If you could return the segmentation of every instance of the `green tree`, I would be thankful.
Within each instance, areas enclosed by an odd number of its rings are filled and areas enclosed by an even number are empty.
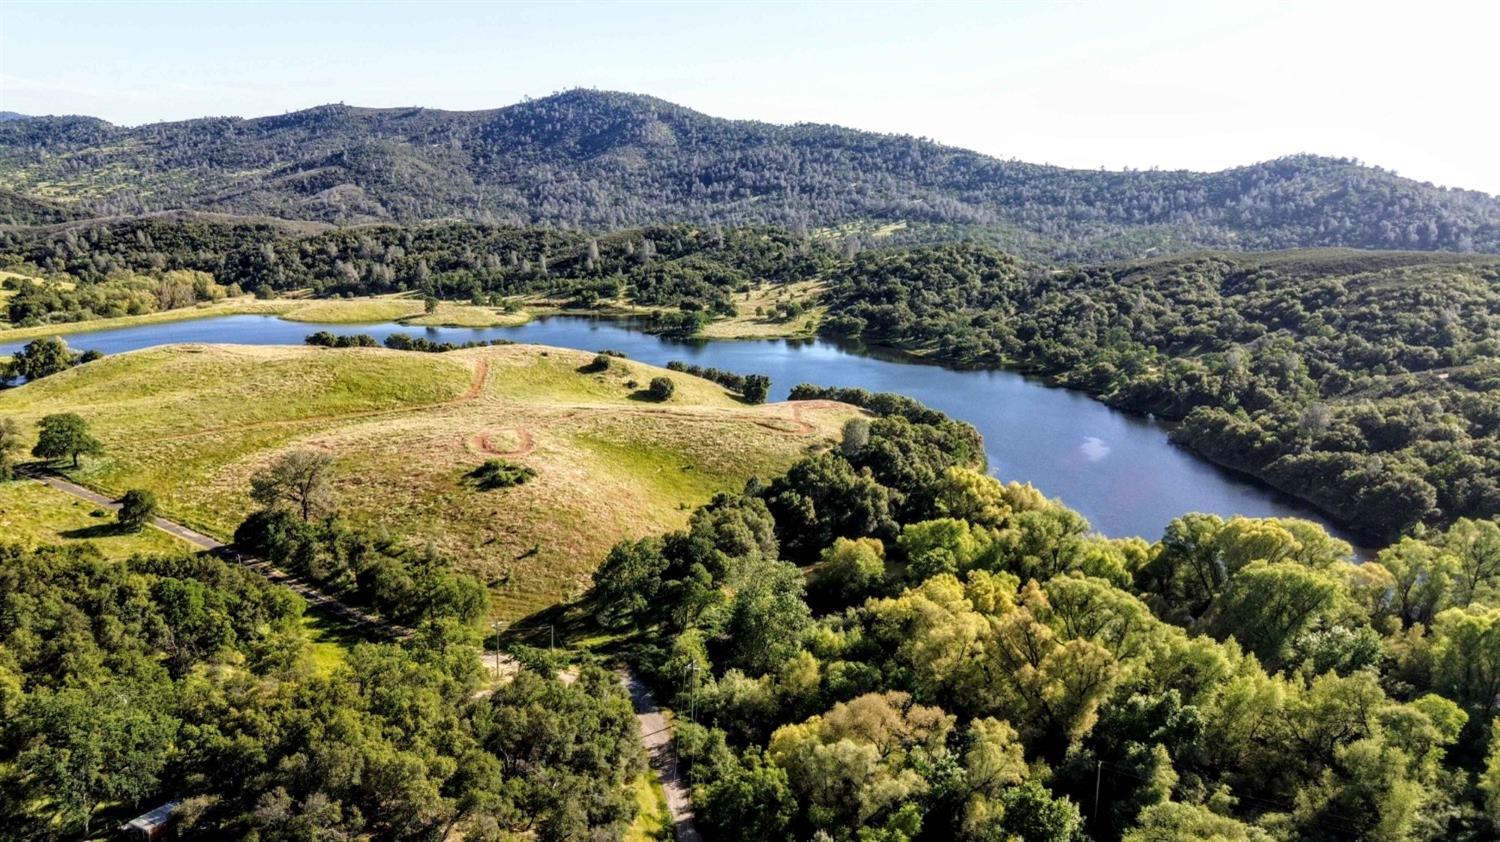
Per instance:
[[[155,791],[178,726],[177,720],[168,712],[167,696],[146,686],[110,682],[91,688],[69,688],[32,695],[21,715],[21,728],[37,737],[16,757],[17,766],[32,777],[30,783],[59,814],[65,827],[80,828],[87,836],[94,812],[102,801],[118,800],[133,804]]]
[[[766,560],[750,574],[748,583],[737,593],[731,606],[727,631],[731,642],[730,661],[756,675],[771,671],[800,649],[802,635],[810,623],[809,609],[803,599],[804,577],[798,568],[785,562]]]
[[[10,481],[15,478],[18,459],[16,455],[25,450],[24,441],[20,425],[12,418],[0,418],[0,482]]]
[[[870,437],[870,421],[863,417],[855,417],[847,420],[842,427],[841,449],[845,456],[853,458],[868,444]]]
[[[1272,665],[1283,663],[1295,638],[1305,629],[1319,621],[1331,619],[1341,612],[1347,599],[1342,582],[1333,576],[1292,561],[1276,562],[1255,561],[1238,572],[1216,602],[1205,622],[1207,628],[1220,638],[1235,637],[1245,648]]]
[[[848,605],[870,594],[883,581],[885,568],[884,547],[880,541],[871,538],[839,539],[823,553],[821,561],[814,571],[808,589],[821,604],[832,606]]]
[[[283,454],[269,467],[253,475],[251,479],[251,498],[267,508],[286,506],[299,513],[303,521],[307,522],[331,508],[333,495],[331,479],[332,459],[328,454],[310,450],[298,450]]]
[[[1427,542],[1405,536],[1399,542],[1382,549],[1375,560],[1392,575],[1392,612],[1406,624],[1429,623],[1435,614],[1447,605],[1449,591],[1458,572],[1456,558]]]
[[[157,512],[157,501],[150,491],[139,489],[133,489],[126,492],[120,501],[120,507],[118,511],[118,521],[122,529],[132,532],[138,532],[150,522]]]
[[[38,440],[32,451],[33,455],[46,460],[55,460],[71,458],[73,468],[79,467],[81,455],[100,455],[103,451],[102,444],[89,433],[87,422],[80,416],[74,413],[63,413],[44,416],[39,423]]]
[[[607,625],[626,626],[647,614],[663,584],[662,575],[667,570],[667,561],[662,557],[659,543],[651,538],[638,541],[622,541],[614,546],[594,575],[594,593],[600,607],[599,616]]]
[[[719,838],[732,838],[772,840],[785,838],[796,808],[796,799],[791,789],[787,771],[774,763],[767,762],[759,750],[751,749],[730,773],[717,778],[694,793],[698,819]]]
[[[60,337],[48,337],[31,341],[15,354],[9,364],[6,373],[9,378],[24,378],[28,380],[36,380],[66,370],[76,364],[77,356]]]
[[[1435,618],[1432,630],[1432,677],[1435,690],[1475,710],[1479,721],[1488,721],[1495,714],[1500,703],[1500,607],[1474,606],[1467,608],[1452,608],[1442,612]]]
[[[1500,833],[1500,720],[1492,720],[1490,724],[1490,740],[1484,768],[1479,779],[1478,787],[1484,797],[1484,808],[1485,816],[1494,830]]]
[[[1137,825],[1123,836],[1122,842],[1178,842],[1182,840],[1211,840],[1215,842],[1271,842],[1272,837],[1263,830],[1214,812],[1206,806],[1171,802],[1163,802],[1151,806],[1142,811]]]
[[[1082,816],[1077,806],[1066,798],[1055,796],[1036,780],[1029,780],[1018,786],[1007,789],[999,799],[1001,808],[1000,819],[989,832],[980,834],[978,838],[985,840],[1002,840],[1017,839],[1040,842],[1069,842],[1082,838]]]
[[[1443,545],[1457,560],[1451,599],[1453,605],[1466,608],[1477,600],[1499,596],[1496,591],[1500,586],[1500,524],[1493,520],[1474,520],[1465,518],[1457,520],[1444,535]]]
[[[768,396],[771,383],[769,376],[758,374],[751,374],[744,377],[740,392],[745,401],[752,404],[759,404],[764,403]]]

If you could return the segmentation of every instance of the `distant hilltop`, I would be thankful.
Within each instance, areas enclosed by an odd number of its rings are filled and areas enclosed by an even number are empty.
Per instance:
[[[802,230],[902,224],[926,240],[978,235],[1021,254],[1058,260],[1110,259],[1204,248],[1239,250],[1326,246],[1453,251],[1500,251],[1500,198],[1477,192],[1435,187],[1346,159],[1299,155],[1217,172],[1079,170],[1004,160],[920,139],[813,124],[784,125],[716,118],[647,95],[575,90],[494,110],[466,112],[329,105],[278,116],[249,119],[222,117],[123,128],[94,118],[0,115],[0,186],[13,192],[6,205],[44,207],[43,218],[11,213],[11,222],[132,214],[179,209],[341,224],[459,220],[600,230],[667,221],[734,224],[767,223]]]

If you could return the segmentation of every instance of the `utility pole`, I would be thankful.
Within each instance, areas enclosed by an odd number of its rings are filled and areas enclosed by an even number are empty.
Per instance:
[[[698,664],[694,663],[689,665],[690,675],[690,720],[695,723],[696,721],[696,677],[698,670]]]
[[[495,633],[495,650],[494,654],[495,668],[495,673],[497,680],[500,675],[500,631],[502,627],[501,622],[497,620],[492,623],[492,628]]]
[[[549,653],[550,655],[555,648],[555,628],[553,624],[549,624]]]
[[[1096,762],[1096,783],[1093,816],[1093,820],[1096,824],[1100,797],[1100,786],[1102,775],[1102,760]]]

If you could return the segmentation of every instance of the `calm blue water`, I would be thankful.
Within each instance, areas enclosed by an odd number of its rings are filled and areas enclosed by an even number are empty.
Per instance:
[[[627,323],[560,316],[510,328],[414,328],[397,324],[334,325],[288,322],[272,316],[238,315],[67,335],[72,348],[113,354],[157,345],[179,343],[299,344],[308,334],[322,329],[337,334],[371,334],[378,339],[399,332],[452,342],[499,339],[589,350],[616,349],[635,359],[658,365],[677,360],[744,373],[763,373],[773,378],[772,400],[784,399],[792,385],[804,382],[902,393],[975,425],[983,435],[992,472],[1005,480],[1027,481],[1084,514],[1099,531],[1112,536],[1138,535],[1154,541],[1171,519],[1189,510],[1231,515],[1302,517],[1322,522],[1341,537],[1352,539],[1305,506],[1261,484],[1220,469],[1171,444],[1164,424],[1118,412],[1079,393],[1051,387],[1013,372],[953,370],[857,352],[827,342],[774,340],[691,342],[665,339],[633,330]],[[12,353],[25,343],[0,344],[0,355]]]

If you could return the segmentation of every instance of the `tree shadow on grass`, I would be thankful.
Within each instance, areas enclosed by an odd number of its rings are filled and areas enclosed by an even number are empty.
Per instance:
[[[130,530],[125,529],[118,524],[113,522],[99,524],[62,531],[58,533],[62,538],[81,540],[91,540],[133,534]]]

